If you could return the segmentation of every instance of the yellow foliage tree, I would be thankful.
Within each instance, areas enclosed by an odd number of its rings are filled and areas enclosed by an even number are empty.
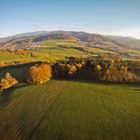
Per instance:
[[[50,79],[52,75],[52,70],[50,65],[46,64],[41,63],[43,64],[39,65],[37,65],[30,67],[28,74],[28,80],[26,80],[30,83],[37,84],[41,84],[47,82],[49,79],[50,81]]]
[[[98,64],[97,64],[95,69],[98,71],[100,71],[102,69],[100,65]]]
[[[76,65],[77,69],[82,69],[83,65],[81,63],[77,63]]]
[[[70,75],[74,75],[72,74],[76,73],[77,69],[75,65],[72,65],[69,69],[69,70],[68,74]]]
[[[13,86],[14,85],[18,84],[18,81],[13,77],[11,75],[8,71],[5,75],[5,77],[1,79],[0,84],[0,86],[2,90],[7,89]]]
[[[11,86],[9,82],[9,81],[4,78],[2,78],[1,81],[1,88],[3,89],[7,89]]]

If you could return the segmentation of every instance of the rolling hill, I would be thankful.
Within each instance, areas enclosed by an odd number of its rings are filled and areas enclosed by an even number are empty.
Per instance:
[[[131,38],[133,37],[128,37],[114,36],[108,36],[113,42],[119,45],[119,44],[123,47],[136,50],[140,50],[140,40],[139,39]]]
[[[108,54],[117,56],[127,59],[140,59],[140,40],[128,37],[109,36],[105,36],[97,34],[91,34],[83,32],[64,31],[60,31],[48,32],[43,31],[41,32],[37,32],[20,34],[13,36],[5,38],[0,38],[0,48],[7,48],[11,50],[16,49],[21,49],[30,50],[32,51],[40,57],[41,55],[41,59],[45,57],[52,57],[56,59],[63,59],[68,56],[86,57],[89,56],[96,56],[104,54]]]
[[[4,38],[0,38],[0,44],[2,44],[4,45],[10,42],[10,41],[14,43],[15,43],[19,40],[23,40],[23,41],[28,39],[32,39],[32,41],[42,41],[50,39],[72,39],[79,40],[85,42],[91,42],[100,43],[109,42],[114,44],[120,47],[125,47],[129,49],[135,49],[140,50],[140,40],[131,37],[113,36],[105,36],[97,34],[91,34],[83,32],[61,31],[45,32],[47,31],[41,31],[39,32],[25,33],[16,35],[14,36]],[[12,41],[15,40],[15,42]]]

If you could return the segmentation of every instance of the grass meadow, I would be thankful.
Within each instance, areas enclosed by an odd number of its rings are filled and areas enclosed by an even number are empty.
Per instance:
[[[72,81],[54,80],[50,80],[48,83],[40,85],[31,85],[21,84],[16,87],[10,89],[0,96],[0,140],[7,139],[13,140],[20,139],[26,139],[37,140],[42,139],[53,140],[57,139],[64,140],[89,140],[93,139],[98,140],[136,140],[140,139],[140,132],[139,134],[140,126],[140,89],[139,85],[133,84],[117,84],[99,83],[95,83],[87,81]]]

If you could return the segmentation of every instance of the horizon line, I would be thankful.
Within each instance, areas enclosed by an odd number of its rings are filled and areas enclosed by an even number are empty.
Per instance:
[[[81,30],[61,30],[57,29],[59,30],[39,30],[31,31],[27,32],[29,31],[25,32],[19,32],[11,34],[0,33],[0,39],[7,38],[7,37],[11,37],[23,34],[33,33],[42,32],[49,32],[47,33],[52,32],[56,32],[60,31],[65,32],[82,32],[90,34],[96,34],[106,36],[111,36],[122,37],[126,38],[124,37],[128,38],[132,38],[140,40],[140,37],[133,36],[119,33],[117,34],[118,33],[114,33],[110,34],[112,33],[108,33],[102,32],[103,33],[99,32],[92,32]]]

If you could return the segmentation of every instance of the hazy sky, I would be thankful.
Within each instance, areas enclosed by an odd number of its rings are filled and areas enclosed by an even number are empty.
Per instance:
[[[28,32],[44,30],[50,31],[53,30],[66,30],[85,31],[93,33],[109,34],[116,35],[120,35],[131,36],[135,37],[140,38],[140,0],[0,0],[0,37],[24,32]]]

